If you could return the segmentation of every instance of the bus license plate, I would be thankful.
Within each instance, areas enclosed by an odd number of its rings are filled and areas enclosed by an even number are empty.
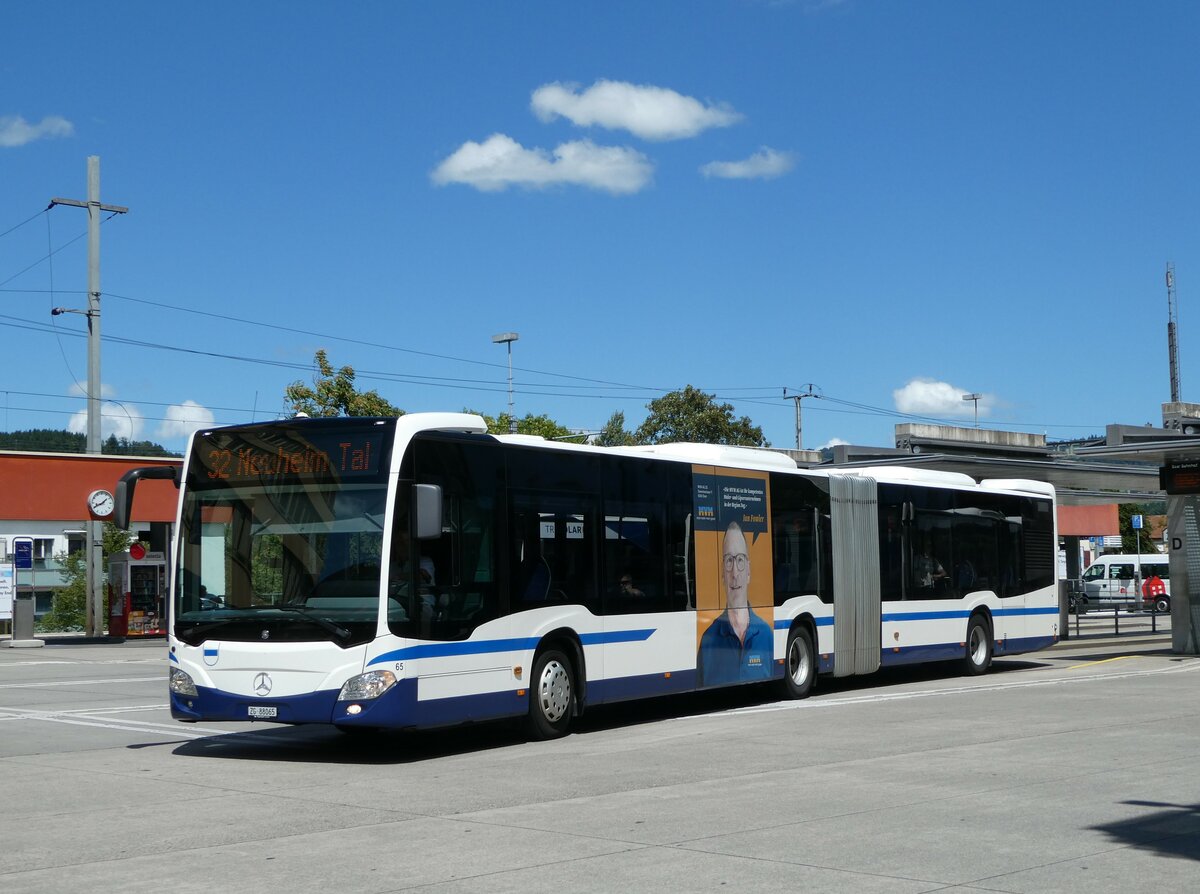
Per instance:
[[[272,719],[277,717],[278,709],[274,706],[249,706],[248,710],[250,718],[261,719]]]

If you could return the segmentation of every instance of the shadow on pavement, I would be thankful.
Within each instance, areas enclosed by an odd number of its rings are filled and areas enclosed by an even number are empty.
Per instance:
[[[1094,826],[1096,830],[1104,832],[1120,843],[1164,856],[1181,859],[1200,860],[1200,805],[1173,804],[1161,802],[1130,800],[1122,803],[1129,805],[1157,809],[1136,818]]]
[[[381,765],[401,764],[488,750],[529,744],[522,718],[427,731],[358,730],[348,733],[323,725],[285,726],[257,725],[225,734],[209,736],[174,745],[173,753],[183,757],[293,762]],[[774,686],[757,684],[710,691],[688,693],[591,707],[575,722],[571,736],[584,736],[600,732],[775,703],[780,700]],[[871,675],[839,678],[821,677],[812,697],[843,696],[865,690],[878,691],[934,681],[985,680],[1016,671],[1041,666],[1037,661],[1004,659],[994,664],[991,672],[983,677],[962,678],[954,663],[935,663],[883,669]]]

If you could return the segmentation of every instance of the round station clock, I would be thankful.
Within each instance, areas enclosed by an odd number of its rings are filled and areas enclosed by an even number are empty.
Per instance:
[[[112,494],[108,490],[99,489],[92,492],[89,496],[87,501],[89,510],[92,515],[101,518],[106,518],[112,515],[115,508],[115,500]]]

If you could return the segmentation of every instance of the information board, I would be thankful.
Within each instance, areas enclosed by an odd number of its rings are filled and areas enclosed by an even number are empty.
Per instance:
[[[16,538],[13,542],[15,564],[16,570],[32,570],[33,566],[32,538]]]
[[[1200,493],[1200,460],[1174,460],[1161,467],[1159,472],[1160,488],[1170,495],[1184,495]]]
[[[12,620],[13,600],[15,593],[15,569],[11,563],[0,564],[0,620]]]

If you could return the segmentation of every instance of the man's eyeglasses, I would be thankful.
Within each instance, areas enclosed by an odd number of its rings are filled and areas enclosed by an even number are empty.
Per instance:
[[[745,552],[733,555],[729,554],[724,554],[724,567],[727,571],[730,570],[744,571],[748,562],[748,558]]]

